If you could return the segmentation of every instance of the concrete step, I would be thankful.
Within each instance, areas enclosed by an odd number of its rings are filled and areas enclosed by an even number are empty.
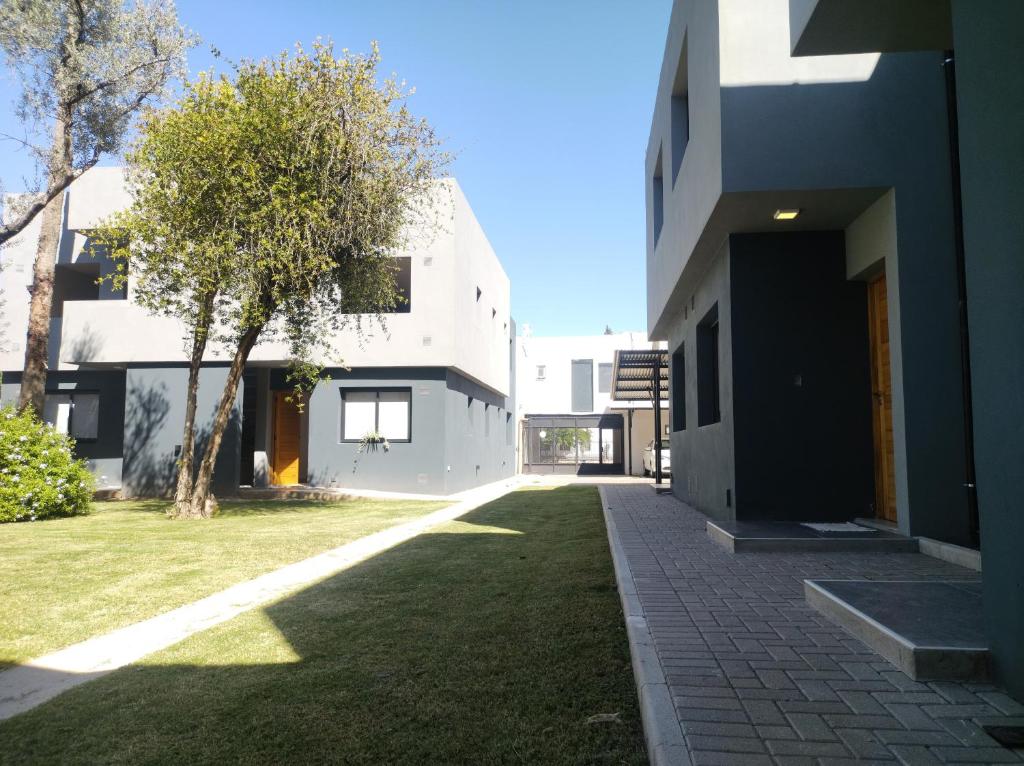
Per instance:
[[[706,531],[713,540],[731,552],[896,552],[918,552],[918,540],[886,531],[852,525],[848,531],[828,531],[815,529],[798,522],[722,522],[708,520],[706,524]]]
[[[981,598],[981,582],[976,580],[928,581],[805,580],[805,598],[810,606],[847,630],[914,680],[988,681],[991,673],[988,641],[984,633]]]

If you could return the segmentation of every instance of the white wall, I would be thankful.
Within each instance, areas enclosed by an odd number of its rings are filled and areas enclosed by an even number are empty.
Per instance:
[[[508,345],[510,338],[510,282],[455,179],[444,179],[435,183],[436,226],[423,226],[411,233],[406,249],[395,256],[410,256],[412,265],[411,312],[387,315],[384,327],[372,322],[361,338],[353,326],[332,339],[337,355],[321,359],[325,364],[356,367],[448,366],[503,396],[510,392]],[[175,319],[151,316],[131,300],[131,286],[128,300],[66,302],[60,345],[52,356],[65,370],[83,364],[185,362],[184,326]],[[89,228],[128,202],[121,168],[94,168],[68,189],[67,226],[61,248],[61,263],[91,258],[82,251],[86,237],[74,227]],[[0,263],[12,265],[0,274],[0,293],[6,302],[2,314],[10,350],[0,353],[0,370],[18,370],[22,368],[29,302],[27,292],[38,233],[38,219],[8,248],[0,252]],[[262,343],[252,351],[252,363],[279,364],[288,360],[284,344]],[[226,361],[230,355],[224,348],[210,348],[206,361]],[[476,301],[476,286],[482,289],[481,301]]]
[[[599,363],[613,364],[615,350],[647,349],[657,345],[647,341],[644,332],[625,332],[609,335],[547,337],[517,336],[517,406],[519,418],[528,414],[573,414],[571,396],[571,368],[573,359],[593,359],[593,389],[594,407],[586,414],[606,412],[612,406],[623,407],[625,402],[613,402],[610,393],[599,393]],[[537,369],[542,364],[545,368],[544,379],[538,379]],[[640,402],[640,406],[651,406]]]

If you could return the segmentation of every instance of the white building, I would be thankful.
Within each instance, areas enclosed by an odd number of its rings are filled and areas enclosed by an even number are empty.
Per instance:
[[[588,336],[536,337],[528,334],[517,337],[516,367],[517,417],[519,422],[520,470],[529,473],[577,473],[642,474],[642,451],[654,438],[653,409],[651,403],[615,401],[612,397],[614,360],[617,351],[664,347],[651,343],[641,332],[624,332],[615,334]],[[663,423],[668,424],[666,402],[663,406]]]

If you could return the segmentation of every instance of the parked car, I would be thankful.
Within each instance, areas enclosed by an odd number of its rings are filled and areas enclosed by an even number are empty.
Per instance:
[[[644,476],[654,476],[656,464],[655,441],[651,440],[643,452],[643,472]],[[661,441],[661,469],[664,476],[671,476],[670,449],[670,443],[667,439]]]

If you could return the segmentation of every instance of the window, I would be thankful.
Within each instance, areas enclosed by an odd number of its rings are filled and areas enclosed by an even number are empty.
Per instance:
[[[546,365],[537,365],[537,369],[536,378],[538,380],[544,380],[546,377]]]
[[[721,418],[720,407],[719,354],[719,329],[718,308],[716,303],[697,326],[697,369],[698,425],[702,426],[719,422]]]
[[[688,47],[687,40],[685,36],[672,90],[670,116],[672,174],[672,183],[674,188],[689,139],[688,65]]]
[[[355,389],[341,389],[341,433],[343,442],[359,442],[369,433],[377,433],[390,441],[407,442],[411,440],[411,389],[385,389],[377,390]]]
[[[612,377],[613,365],[610,363],[600,363],[598,366],[598,393],[610,393],[612,385]]]
[[[45,398],[43,419],[54,426],[61,433],[67,433],[77,440],[95,440],[98,436],[98,428],[99,394],[94,392],[72,392],[47,394]]]
[[[573,412],[591,412],[593,408],[593,359],[588,359],[572,360],[571,379],[571,404]]]
[[[656,247],[662,229],[664,213],[663,177],[662,168],[662,151],[659,149],[652,180],[652,187],[651,204],[653,224],[653,238]]]
[[[685,392],[685,366],[684,347],[681,343],[677,350],[673,353],[671,363],[671,415],[672,431],[684,431],[686,427]]]
[[[396,291],[402,297],[390,311],[385,313],[410,313],[411,309],[411,269],[412,257],[394,257],[396,269],[395,276]]]

